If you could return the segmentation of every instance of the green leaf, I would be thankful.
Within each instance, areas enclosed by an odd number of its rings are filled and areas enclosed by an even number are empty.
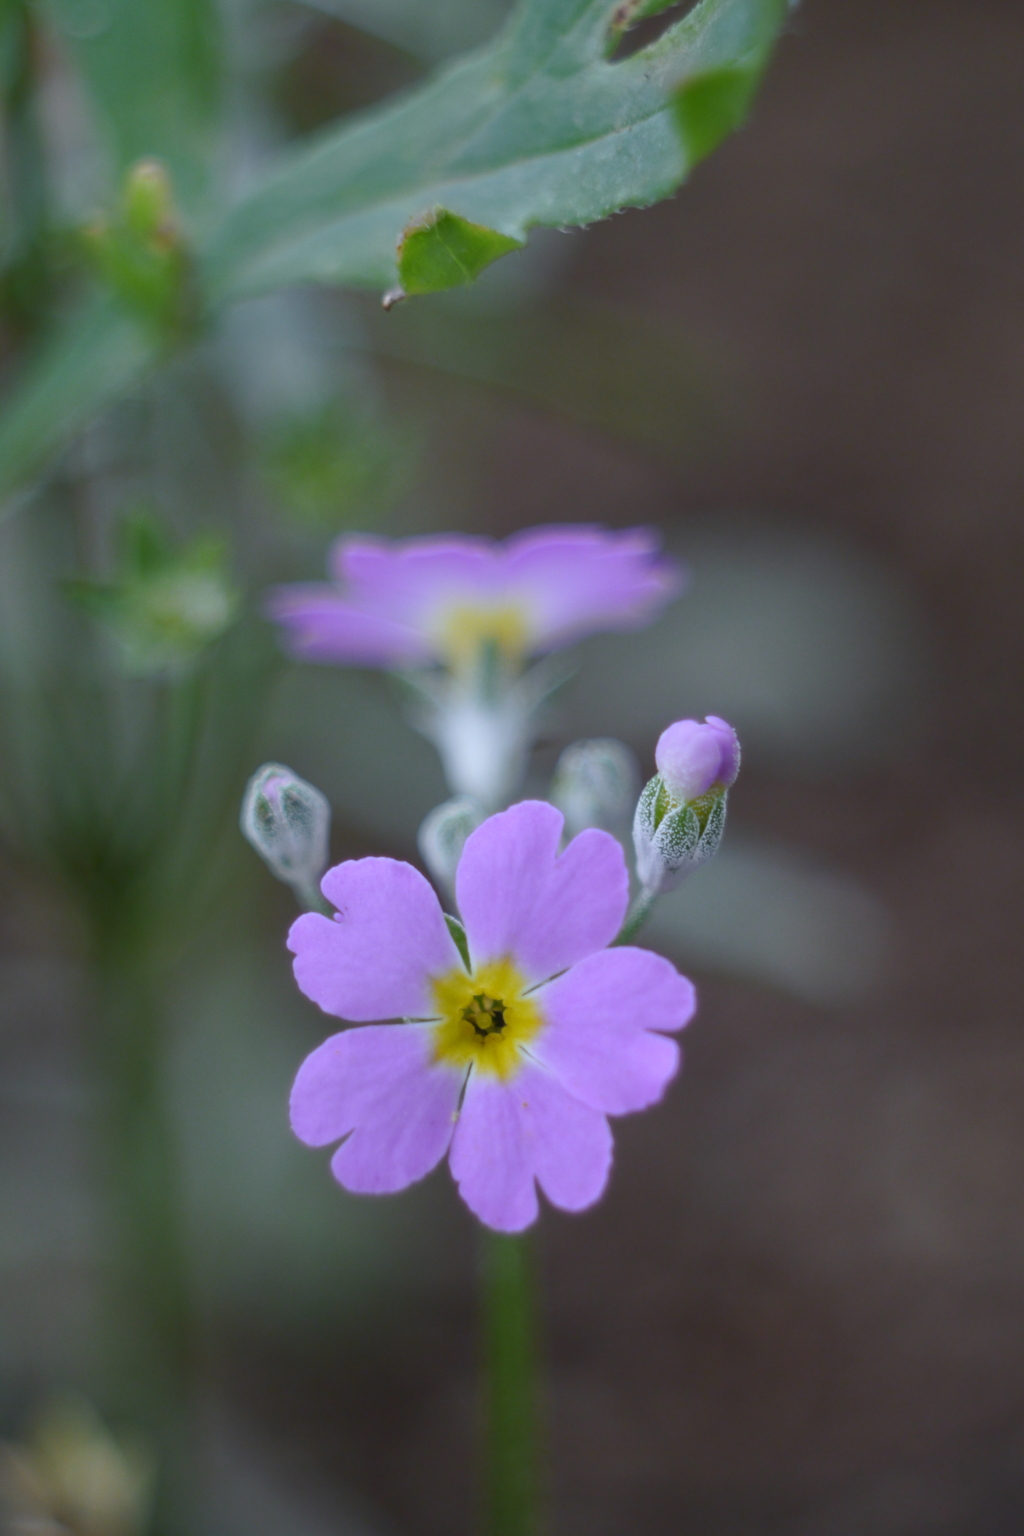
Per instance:
[[[437,61],[486,42],[498,29],[508,8],[503,0],[396,0],[304,0],[308,6],[428,61]]]
[[[605,57],[613,38],[614,0],[525,0],[492,46],[457,62],[421,89],[325,134],[291,156],[227,216],[207,251],[207,277],[213,299],[253,295],[284,284],[319,281],[391,288],[397,283],[400,232],[438,207],[517,243],[536,225],[584,225],[624,208],[645,206],[675,191],[694,161],[677,127],[674,96],[687,82],[730,69],[759,72],[788,11],[786,0],[704,0],[652,44],[618,63]]]
[[[435,208],[422,219],[413,221],[403,233],[398,246],[398,270],[401,289],[407,295],[434,292],[470,283],[489,265],[501,256],[521,247],[523,242],[466,220],[441,208]]]
[[[713,151],[722,139],[741,125],[747,116],[757,83],[755,71],[735,68],[726,68],[708,74],[692,82],[678,92],[675,102],[677,120],[691,163],[695,164]]]
[[[445,209],[461,232],[477,226],[476,258],[485,235],[520,245],[533,225],[583,225],[624,208],[645,206],[673,192],[721,126],[738,116],[737,98],[720,81],[733,70],[755,83],[788,11],[786,0],[704,0],[648,47],[617,63],[606,56],[616,37],[616,0],[523,0],[494,44],[457,62],[419,90],[330,131],[290,156],[213,230],[202,262],[206,301],[233,300],[290,284],[321,281],[392,289],[399,280],[398,246],[402,231],[437,208]],[[146,153],[165,158],[185,199],[201,185],[217,89],[211,0],[45,0],[75,48],[95,96],[107,113],[123,165]],[[109,301],[88,309],[49,343],[20,384],[0,426],[0,498],[8,494],[126,387],[159,352],[156,338],[120,307]],[[692,82],[703,83],[688,107],[676,103]]]
[[[218,13],[215,0],[45,0],[45,9],[79,66],[113,150],[116,174],[144,156],[166,161],[178,194],[186,205],[195,204],[206,184],[212,159],[216,115],[220,97],[221,70]]]

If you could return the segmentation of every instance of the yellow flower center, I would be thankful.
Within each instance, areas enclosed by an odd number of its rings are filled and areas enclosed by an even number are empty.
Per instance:
[[[524,1061],[520,1049],[537,1035],[544,1023],[539,1007],[524,994],[525,982],[510,958],[484,964],[471,976],[459,968],[433,980],[432,987],[440,1019],[434,1034],[434,1060],[458,1068],[473,1068],[504,1081],[512,1077]]]
[[[454,605],[444,610],[438,629],[438,646],[454,668],[463,668],[473,665],[485,645],[492,644],[506,663],[516,664],[527,649],[529,628],[526,615],[521,608],[511,604],[490,606]]]

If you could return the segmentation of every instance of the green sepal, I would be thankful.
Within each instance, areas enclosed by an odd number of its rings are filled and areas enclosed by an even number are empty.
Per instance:
[[[472,973],[466,930],[460,920],[451,915],[445,913],[445,919],[449,932],[459,951],[467,972]]]
[[[441,291],[473,282],[487,266],[500,257],[522,247],[524,242],[463,218],[441,207],[435,207],[427,214],[410,222],[399,239],[397,262],[402,293],[409,295]]]

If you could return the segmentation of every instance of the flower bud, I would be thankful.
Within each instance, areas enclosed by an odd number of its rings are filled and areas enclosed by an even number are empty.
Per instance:
[[[576,742],[563,751],[556,766],[551,788],[551,799],[565,817],[565,836],[569,840],[586,827],[597,827],[614,833],[626,827],[639,790],[640,773],[635,757],[628,747],[614,739],[602,738]]]
[[[728,789],[738,775],[740,751],[735,731],[718,717],[708,717],[704,724],[690,720],[676,722],[662,734],[655,753],[658,772],[644,788],[637,805],[633,829],[637,876],[643,888],[653,895],[670,890],[716,853],[724,830]]]
[[[164,165],[156,159],[146,158],[137,161],[129,167],[125,175],[122,191],[122,212],[126,227],[141,239],[172,241],[176,227],[176,214],[170,178]]]
[[[250,778],[243,799],[240,822],[242,832],[278,879],[292,886],[300,900],[312,907],[319,907],[318,884],[328,859],[329,804],[323,793],[282,765],[268,762]]]
[[[671,725],[661,734],[655,752],[656,766],[669,794],[678,801],[694,800],[708,793],[716,783],[728,788],[735,780],[739,771],[740,753],[738,739],[732,727],[719,717],[709,716],[703,724],[693,720],[682,720]]]
[[[468,796],[457,796],[434,808],[422,822],[418,835],[418,844],[421,855],[431,875],[437,883],[450,893],[454,890],[455,875],[466,839],[483,822],[486,813],[477,801]]]
[[[84,253],[120,300],[163,335],[178,336],[194,329],[198,318],[196,289],[192,256],[176,214],[172,186],[166,169],[159,161],[143,159],[130,166],[124,178],[119,206],[111,213],[97,215],[81,232]]]

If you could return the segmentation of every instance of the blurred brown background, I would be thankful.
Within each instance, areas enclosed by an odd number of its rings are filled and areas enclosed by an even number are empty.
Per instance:
[[[380,319],[370,301],[352,309],[391,408],[418,415],[425,445],[414,485],[386,528],[477,527],[498,533],[546,519],[657,523],[693,570],[692,593],[651,637],[584,646],[582,676],[553,725],[550,754],[577,734],[620,733],[645,757],[671,713],[715,709],[735,720],[748,747],[723,861],[652,934],[696,975],[702,997],[683,1076],[660,1109],[620,1124],[611,1193],[591,1214],[543,1220],[553,1530],[564,1536],[995,1536],[1024,1528],[1024,1030],[1020,1019],[1024,737],[1019,720],[1024,474],[1024,8],[1010,0],[813,0],[796,13],[750,122],[670,203],[538,245],[523,279]],[[183,980],[180,1100],[210,1338],[210,1408],[236,1502],[250,1498],[249,1530],[458,1532],[471,1528],[474,1401],[472,1233],[443,1172],[399,1199],[371,1206],[331,1190],[323,1159],[290,1145],[282,1126],[288,1080],[324,1022],[293,995],[280,940],[289,905],[239,849],[247,911],[213,947],[202,985]],[[3,919],[6,1172],[0,1182],[8,1417],[48,1383],[88,1372],[90,1233],[75,1078],[75,973],[46,897],[19,893]],[[410,852],[418,817],[444,794],[428,748],[410,739],[377,681],[311,670],[286,674],[265,746],[325,785],[339,814],[335,853]],[[281,90],[330,56],[356,96],[415,73],[407,57],[329,21],[303,41]],[[400,783],[349,739],[352,720],[403,761]],[[303,1519],[260,1492],[262,1477],[298,1492]],[[295,560],[315,570],[322,545]]]

